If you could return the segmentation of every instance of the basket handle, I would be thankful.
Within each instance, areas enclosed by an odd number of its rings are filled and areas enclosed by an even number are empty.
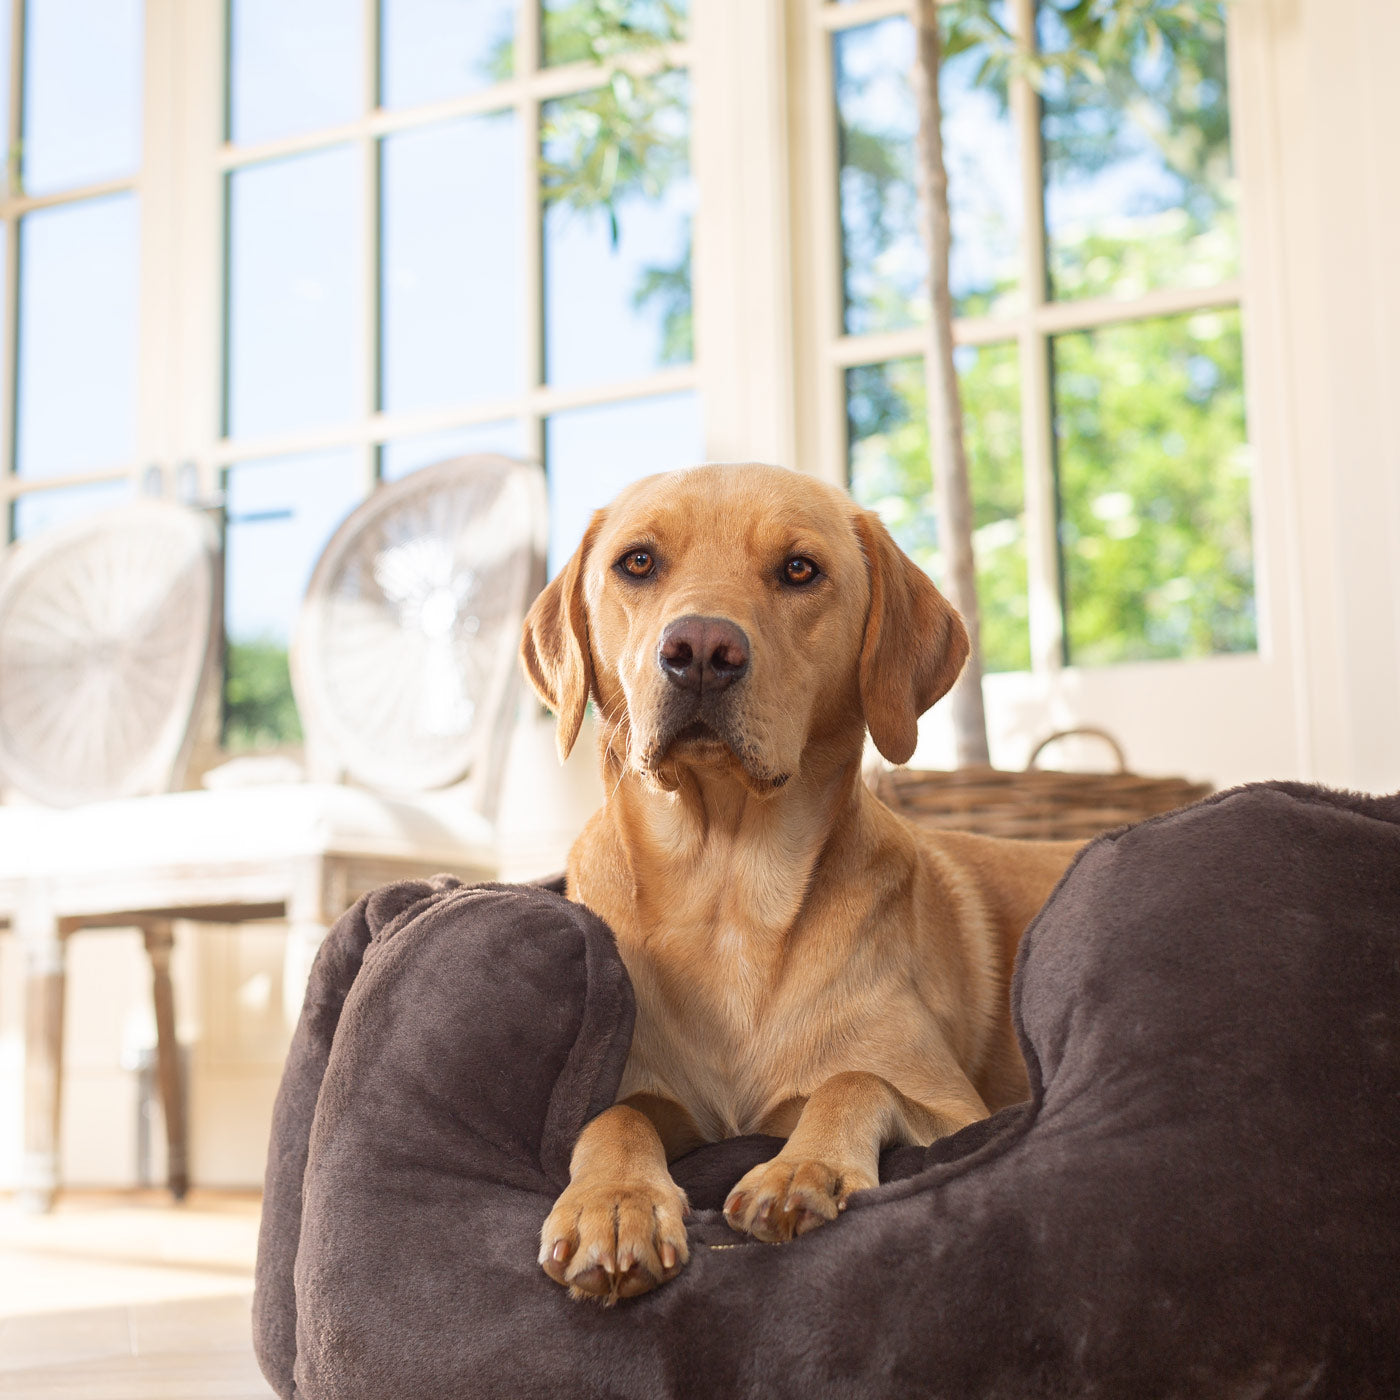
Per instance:
[[[1101,739],[1112,749],[1117,763],[1117,774],[1121,775],[1127,772],[1126,756],[1120,743],[1106,730],[1093,726],[1081,726],[1051,733],[1040,741],[1032,751],[1025,765],[1025,771],[1033,771],[1037,766],[1037,759],[1048,746],[1064,738],[1078,736],[1089,736]]]

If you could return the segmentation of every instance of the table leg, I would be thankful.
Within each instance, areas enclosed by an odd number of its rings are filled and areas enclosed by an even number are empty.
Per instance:
[[[25,957],[24,1153],[22,1161],[19,1200],[24,1210],[43,1212],[51,1208],[59,1183],[60,1119],[65,981],[65,941],[50,910],[32,907],[17,911],[15,926]]]
[[[186,1113],[170,971],[170,957],[173,946],[173,929],[169,920],[144,924],[142,931],[152,970],[153,997],[156,1021],[158,1073],[167,1141],[167,1177],[169,1189],[177,1201],[183,1199],[188,1189]]]
[[[288,924],[283,967],[283,1009],[287,1026],[295,1026],[299,1018],[311,968],[329,930],[331,920],[327,912],[321,868],[317,865],[301,880],[288,902],[287,913]]]

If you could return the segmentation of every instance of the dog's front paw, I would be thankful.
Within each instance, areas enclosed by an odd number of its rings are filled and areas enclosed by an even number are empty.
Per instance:
[[[663,1187],[659,1182],[621,1185],[574,1182],[562,1193],[542,1228],[539,1262],[550,1278],[568,1287],[573,1298],[596,1298],[608,1306],[651,1290],[674,1277],[688,1261],[689,1253],[684,1217],[689,1207],[683,1191],[668,1180]]]
[[[787,1159],[781,1155],[749,1171],[734,1187],[724,1205],[725,1218],[734,1230],[750,1233],[764,1242],[786,1242],[836,1218],[853,1192],[873,1187],[878,1182],[860,1169],[841,1169],[821,1161]]]

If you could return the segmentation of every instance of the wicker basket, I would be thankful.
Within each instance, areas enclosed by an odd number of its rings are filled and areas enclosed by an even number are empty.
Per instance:
[[[1186,805],[1211,793],[1211,785],[1174,777],[1150,778],[1128,772],[1122,748],[1106,731],[1082,728],[1053,733],[1036,746],[1023,773],[976,766],[949,771],[899,769],[881,772],[872,784],[876,793],[890,807],[919,824],[935,828],[1022,839],[1087,839],[1107,830]],[[1110,745],[1117,759],[1116,773],[1063,772],[1035,768],[1036,760],[1048,744],[1073,735],[1093,735]]]

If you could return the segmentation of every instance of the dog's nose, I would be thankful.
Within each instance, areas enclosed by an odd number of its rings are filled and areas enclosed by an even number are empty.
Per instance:
[[[691,692],[723,690],[746,674],[750,659],[749,641],[744,631],[735,624],[723,618],[691,615],[673,621],[664,629],[658,649],[658,664],[669,680],[678,687]]]

